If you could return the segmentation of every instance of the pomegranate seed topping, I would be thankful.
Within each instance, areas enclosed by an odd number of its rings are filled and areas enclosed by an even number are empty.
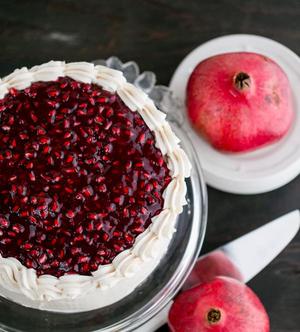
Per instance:
[[[99,216],[95,213],[88,213],[88,215],[87,215],[89,219],[91,219],[96,220],[98,217]]]
[[[70,210],[68,212],[67,210],[66,216],[69,218],[74,218],[75,216],[75,215],[74,211]]]
[[[137,138],[137,142],[140,143],[145,143],[145,139],[146,137],[144,133],[141,133]]]
[[[9,126],[4,125],[3,127],[2,125],[2,129],[5,131],[10,131],[11,127]]]
[[[89,197],[93,195],[93,190],[91,186],[86,186],[88,187],[84,187],[82,190],[82,194],[86,197]]]
[[[155,146],[154,136],[138,113],[130,111],[118,96],[110,93],[93,84],[80,83],[66,77],[50,82],[38,82],[22,91],[12,89],[0,103],[1,121],[0,140],[0,254],[4,257],[14,257],[27,267],[35,269],[38,275],[49,274],[59,277],[67,273],[73,273],[89,275],[101,264],[110,264],[118,253],[132,246],[137,235],[143,232],[151,223],[151,218],[159,213],[163,206],[162,193],[170,180],[169,171],[161,153]]]
[[[40,127],[37,129],[37,134],[40,135],[45,135],[46,134],[46,130],[44,128]]]
[[[44,264],[46,262],[47,258],[46,254],[42,254],[38,260],[40,264]]]
[[[30,180],[34,182],[36,179],[35,175],[33,171],[32,170],[29,174],[29,176]]]
[[[12,239],[8,238],[3,238],[0,240],[0,244],[4,245],[7,246],[5,245],[10,245],[12,243]]]
[[[102,236],[103,241],[106,242],[109,240],[109,235],[106,233],[105,232]]]
[[[50,142],[50,138],[43,136],[39,138],[39,143],[42,144],[49,144]]]
[[[8,228],[9,226],[9,221],[6,219],[2,217],[0,217],[0,227],[4,228]]]
[[[33,245],[34,244],[28,243],[26,243],[22,245],[22,247],[24,250],[28,250],[32,249]],[[32,256],[32,253],[31,254]]]

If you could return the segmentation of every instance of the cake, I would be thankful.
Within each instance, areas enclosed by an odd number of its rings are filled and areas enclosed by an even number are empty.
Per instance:
[[[52,61],[35,67],[18,69],[0,81],[0,295],[22,305],[43,310],[66,312],[86,311],[109,305],[120,300],[129,294],[150,275],[166,252],[176,227],[176,220],[185,203],[186,187],[185,180],[190,174],[190,163],[165,117],[146,94],[129,83],[119,71],[85,62],[66,63],[59,61]]]

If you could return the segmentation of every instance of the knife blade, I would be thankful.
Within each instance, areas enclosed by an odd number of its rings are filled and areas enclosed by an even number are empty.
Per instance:
[[[290,242],[298,232],[300,227],[300,215],[299,210],[295,210],[276,219],[250,232],[245,235],[226,244],[214,250],[221,250],[233,263],[238,269],[242,275],[244,281],[248,282],[269,264]],[[159,313],[143,325],[133,332],[153,332],[163,325],[167,322],[168,313],[173,301],[171,301]],[[197,260],[201,260],[202,256]]]
[[[298,231],[300,226],[300,215],[299,210],[295,210],[278,218],[239,238],[219,248],[218,249],[223,251],[228,258],[234,263],[241,273],[245,282],[249,281],[269,264],[287,245],[291,241]]]

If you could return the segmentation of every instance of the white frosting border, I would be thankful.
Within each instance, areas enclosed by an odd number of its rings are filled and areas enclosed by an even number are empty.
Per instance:
[[[145,231],[136,238],[133,247],[118,254],[111,264],[99,266],[98,270],[92,273],[92,276],[74,275],[66,275],[59,278],[49,275],[43,275],[38,277],[35,270],[27,268],[14,258],[3,258],[0,254],[0,285],[9,291],[21,294],[31,300],[45,301],[62,300],[70,300],[89,294],[99,288],[105,290],[112,287],[124,278],[130,278],[138,272],[142,262],[155,259],[161,251],[166,251],[169,242],[175,230],[176,217],[181,213],[185,204],[186,186],[184,178],[190,176],[191,165],[185,153],[178,145],[179,141],[166,120],[166,116],[156,108],[153,102],[145,93],[126,81],[122,72],[107,67],[85,62],[66,63],[61,61],[51,61],[28,70],[25,66],[0,80],[0,100],[8,93],[10,88],[23,89],[28,87],[34,82],[55,80],[59,77],[67,76],[80,82],[97,84],[109,92],[117,93],[130,110],[139,112],[147,125],[154,133],[156,141],[156,147],[160,149],[167,163],[172,179],[163,193],[164,201],[163,209],[160,214],[152,218],[152,223]]]

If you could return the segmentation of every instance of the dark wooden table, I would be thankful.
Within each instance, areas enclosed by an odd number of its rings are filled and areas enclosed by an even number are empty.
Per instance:
[[[248,33],[264,35],[283,43],[300,55],[300,2],[296,0],[258,1],[174,1],[145,0],[101,1],[97,0],[73,1],[60,0],[42,1],[1,1],[0,3],[0,76],[5,75],[16,67],[35,65],[52,59],[77,60],[89,60],[117,55],[124,60],[135,59],[144,70],[150,70],[156,72],[160,83],[167,85],[172,74],[182,58],[198,45],[214,37],[234,33]],[[300,176],[285,187],[270,193],[252,196],[231,195],[209,188],[209,208],[208,227],[203,252],[210,250],[261,225],[274,218],[292,210],[300,207]],[[249,284],[261,298],[270,315],[273,332],[300,332],[300,233],[282,254]]]

